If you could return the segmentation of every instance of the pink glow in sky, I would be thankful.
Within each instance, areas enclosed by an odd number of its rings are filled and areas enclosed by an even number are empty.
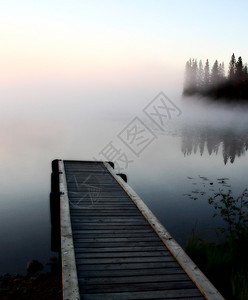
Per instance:
[[[31,96],[30,90],[37,92],[29,101],[45,101],[41,95],[54,100],[60,101],[61,95],[68,95],[73,91],[77,91],[79,98],[90,100],[90,95],[94,95],[103,102],[109,100],[111,92],[122,95],[129,91],[129,97],[134,93],[150,97],[162,90],[170,94],[173,90],[181,96],[185,62],[191,57],[204,60],[208,58],[211,65],[214,60],[225,61],[227,67],[232,52],[242,56],[244,61],[248,60],[247,26],[246,25],[248,6],[247,1],[218,1],[196,2],[192,0],[188,1],[147,1],[103,1],[55,0],[38,2],[29,0],[24,0],[21,4],[16,0],[8,0],[2,7],[0,11],[0,33],[1,37],[0,60],[0,88],[2,99],[12,99],[13,103],[18,102]],[[134,103],[129,98],[124,101]]]

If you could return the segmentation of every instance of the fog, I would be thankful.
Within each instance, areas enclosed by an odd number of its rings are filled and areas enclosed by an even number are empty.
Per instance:
[[[16,180],[20,187],[29,185],[29,180],[33,175],[38,167],[45,179],[52,159],[57,158],[91,160],[96,157],[105,145],[112,140],[116,140],[118,133],[133,119],[138,115],[147,125],[151,127],[158,136],[166,134],[157,128],[144,114],[142,110],[161,91],[147,88],[143,90],[137,89],[124,90],[106,89],[101,90],[89,88],[85,93],[79,88],[71,88],[47,86],[38,93],[35,85],[30,87],[20,86],[13,90],[9,88],[2,89],[0,138],[1,136],[1,172],[3,178],[10,177]],[[181,89],[168,91],[164,90],[165,94],[183,111],[179,117],[172,115],[171,120],[165,120],[167,124],[167,133],[181,136],[185,134],[185,129],[197,135],[202,128],[206,127],[211,128],[216,132],[216,136],[221,135],[216,131],[228,130],[239,137],[246,133],[248,127],[247,108],[236,106],[219,105],[196,98],[181,98]],[[2,180],[3,190],[4,186],[8,188],[8,180]]]
[[[50,247],[50,225],[49,202],[51,161],[56,158],[82,160],[104,159],[101,153],[105,146],[112,142],[114,146],[127,156],[131,163],[122,165],[122,172],[127,174],[129,183],[143,199],[177,240],[183,244],[185,237],[197,221],[200,227],[212,225],[211,212],[207,207],[206,198],[195,202],[183,195],[192,192],[191,184],[187,180],[187,175],[198,179],[198,175],[209,177],[212,181],[224,176],[230,178],[232,190],[237,194],[246,187],[247,170],[246,166],[247,156],[247,112],[245,108],[222,106],[200,100],[181,97],[182,73],[176,85],[175,74],[167,81],[162,78],[166,73],[157,73],[153,70],[149,75],[140,74],[139,80],[134,81],[132,76],[122,82],[120,78],[116,78],[116,86],[97,81],[95,86],[91,80],[87,83],[79,80],[75,82],[55,81],[24,81],[10,85],[0,85],[1,97],[1,118],[0,137],[1,141],[0,158],[0,196],[1,206],[0,221],[2,246],[0,255],[7,262],[1,266],[0,273],[9,272],[24,272],[26,261],[36,257],[43,263],[47,262],[52,254]],[[119,135],[137,116],[157,137],[137,156],[119,139]],[[165,127],[161,131],[142,110],[162,91],[181,110],[180,116],[171,110],[171,118],[165,116],[163,120]],[[241,140],[230,152],[225,165],[223,154],[223,134],[229,138]],[[210,140],[217,139],[213,145],[219,144],[219,152],[209,150],[209,132],[211,132]],[[205,149],[201,154],[199,139],[203,132]],[[234,162],[232,159],[234,151],[236,155]],[[14,255],[15,263],[10,263]],[[194,150],[198,144],[198,151]]]

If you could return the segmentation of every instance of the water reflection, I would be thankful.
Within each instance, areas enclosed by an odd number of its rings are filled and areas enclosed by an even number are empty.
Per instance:
[[[230,128],[217,128],[207,127],[195,128],[188,126],[182,130],[182,141],[181,150],[185,157],[186,156],[198,153],[202,156],[204,152],[208,152],[209,155],[216,154],[220,151],[222,151],[224,162],[226,165],[229,160],[230,163],[234,163],[235,157],[239,157],[247,151],[248,147],[248,131],[236,131]]]

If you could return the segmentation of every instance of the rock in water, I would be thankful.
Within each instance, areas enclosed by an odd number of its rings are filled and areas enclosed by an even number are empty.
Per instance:
[[[52,256],[51,258],[50,256],[50,260],[53,262],[57,262],[57,260],[58,260],[56,256]]]
[[[44,266],[38,261],[36,260],[30,260],[27,264],[27,271],[30,273],[34,273],[42,270]]]

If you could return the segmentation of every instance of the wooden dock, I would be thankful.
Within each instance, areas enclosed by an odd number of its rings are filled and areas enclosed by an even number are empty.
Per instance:
[[[61,250],[63,285],[63,297],[68,300],[85,299],[210,299],[224,299],[221,295],[190,259],[139,197],[123,179],[116,174],[110,163],[81,161],[66,161],[58,160],[53,162],[53,172],[58,174],[60,202]]]

